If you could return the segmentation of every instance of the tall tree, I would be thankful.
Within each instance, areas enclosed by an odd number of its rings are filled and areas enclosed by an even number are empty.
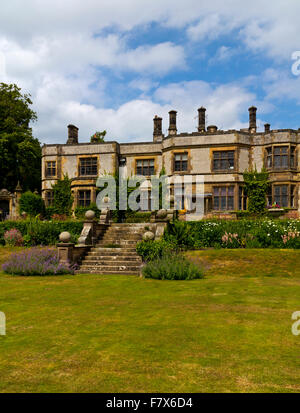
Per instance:
[[[41,175],[41,147],[39,141],[32,136],[32,130],[29,124],[37,120],[37,115],[31,108],[32,102],[29,94],[22,94],[20,88],[14,84],[10,84],[0,83],[0,189],[5,188],[13,192],[19,180],[23,190],[31,190],[40,189]]]

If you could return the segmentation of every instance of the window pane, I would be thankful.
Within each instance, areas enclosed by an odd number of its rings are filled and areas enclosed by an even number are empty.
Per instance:
[[[288,199],[287,195],[285,195],[281,197],[282,201],[281,200],[281,204],[280,206],[284,207],[288,207]]]
[[[214,197],[214,208],[215,210],[219,210],[219,197],[215,196],[217,197]]]
[[[280,147],[274,147],[274,154],[276,155],[280,155]]]
[[[282,166],[287,168],[288,166],[288,156],[286,155],[284,155],[280,158],[282,158]]]
[[[231,185],[228,189],[228,195],[232,195],[231,196],[234,194],[234,187],[232,186]]]
[[[183,161],[182,164],[182,170],[185,171],[187,170],[187,161]]]
[[[277,167],[277,168],[281,166],[280,157],[281,156],[276,156],[278,155],[274,156],[274,166]]]
[[[233,196],[229,196],[228,199],[228,209],[232,210],[234,207],[234,198]]]
[[[275,191],[274,192],[276,196],[280,195],[280,186],[276,185],[275,187]]]
[[[221,208],[222,210],[226,210],[226,197],[223,197],[222,195],[221,200]]]

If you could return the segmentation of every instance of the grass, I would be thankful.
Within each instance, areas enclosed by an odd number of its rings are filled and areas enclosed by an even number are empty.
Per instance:
[[[14,277],[0,273],[0,310],[7,314],[7,336],[0,336],[0,392],[300,392],[300,336],[291,335],[291,314],[300,309],[300,251],[286,250],[208,250],[188,253],[189,258],[205,270],[206,278],[192,281],[160,281],[130,276],[111,276],[87,275],[44,277]],[[0,248],[0,261],[4,261],[10,251],[8,248]]]

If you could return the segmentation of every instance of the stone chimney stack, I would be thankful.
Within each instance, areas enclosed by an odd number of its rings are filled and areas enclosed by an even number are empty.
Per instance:
[[[257,108],[253,106],[248,109],[249,111],[249,132],[252,133],[256,133],[257,128],[256,121],[256,114]]]
[[[269,133],[270,131],[270,124],[268,123],[264,125],[265,131],[265,133]]]
[[[202,107],[201,106],[198,110],[198,132],[205,132],[206,128],[206,121],[205,116],[206,108]]]
[[[162,141],[163,136],[162,131],[162,118],[155,115],[154,119],[153,120],[154,124],[153,135],[153,140],[154,142],[158,142]]]
[[[168,132],[169,130],[169,135],[176,135],[177,133],[176,121],[177,111],[173,110],[172,110],[170,111],[169,112],[169,127]]]
[[[68,137],[67,144],[78,144],[78,131],[79,129],[75,126],[70,124],[69,126],[68,124]]]

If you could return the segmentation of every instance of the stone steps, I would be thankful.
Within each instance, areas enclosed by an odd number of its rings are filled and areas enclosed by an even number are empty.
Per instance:
[[[83,261],[81,266],[77,273],[111,274],[130,274],[139,275],[142,263],[141,257],[136,252],[136,246],[138,242],[142,240],[142,236],[145,231],[145,226],[148,224],[112,224],[107,230],[101,240],[93,247],[91,249]]]
[[[124,256],[127,263],[129,261],[132,262],[141,262],[141,257],[133,255],[130,256],[126,255],[92,255],[88,254],[85,258],[85,262],[88,261],[99,261],[106,260],[107,262],[110,261],[114,262],[119,261],[124,261]]]

